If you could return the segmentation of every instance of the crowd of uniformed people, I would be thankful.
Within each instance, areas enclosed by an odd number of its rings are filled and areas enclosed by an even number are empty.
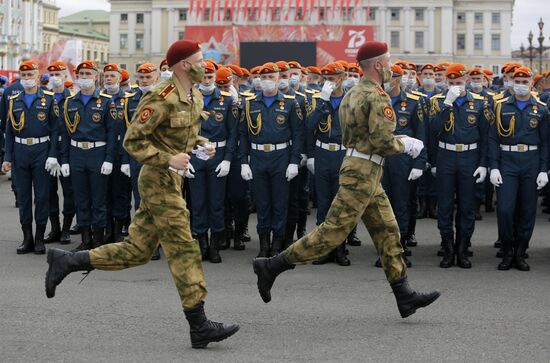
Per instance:
[[[474,221],[481,219],[480,206],[497,213],[499,270],[529,270],[527,251],[535,223],[538,201],[548,182],[549,132],[546,102],[550,94],[550,73],[535,75],[527,68],[514,62],[502,66],[502,77],[495,77],[491,71],[449,63],[417,65],[408,61],[396,61],[391,68],[392,78],[382,86],[391,99],[396,121],[394,134],[411,136],[424,142],[424,149],[417,159],[401,154],[373,161],[384,166],[383,185],[398,222],[406,264],[411,267],[411,248],[417,246],[415,231],[417,218],[436,218],[441,238],[440,267],[472,268]],[[210,160],[193,153],[185,178],[185,196],[191,216],[191,227],[204,259],[216,264],[222,261],[220,251],[230,248],[241,251],[250,240],[249,215],[256,212],[260,257],[274,256],[305,234],[308,215],[316,208],[315,224],[322,224],[339,186],[339,171],[344,157],[351,152],[343,146],[338,107],[348,91],[362,80],[360,65],[338,60],[320,67],[304,67],[296,61],[269,62],[249,70],[235,65],[222,65],[210,60],[204,62],[202,81],[196,85],[204,99],[200,133],[217,151]],[[93,61],[83,61],[70,75],[67,65],[60,61],[50,63],[45,74],[40,74],[38,63],[30,59],[20,64],[18,79],[9,85],[5,77],[0,79],[3,154],[2,172],[10,174],[24,238],[16,254],[44,254],[48,243],[70,244],[80,234],[78,251],[124,240],[134,209],[140,208],[138,181],[141,165],[122,148],[126,129],[131,122],[141,122],[134,114],[143,95],[149,92],[167,93],[172,74],[165,60],[158,66],[149,62],[139,66],[133,84],[127,71],[112,63],[100,69]],[[350,264],[347,245],[360,246],[355,228],[336,250],[313,263],[335,262],[344,267]],[[543,197],[544,212],[550,212],[550,198]],[[151,259],[160,259],[158,247]]]

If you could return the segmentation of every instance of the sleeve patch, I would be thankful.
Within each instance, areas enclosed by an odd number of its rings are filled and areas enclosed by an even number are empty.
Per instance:
[[[147,107],[142,110],[140,117],[140,122],[143,123],[144,123],[151,119],[153,112],[153,111],[151,108]]]
[[[384,117],[385,116],[388,120],[393,121],[395,120],[395,115],[392,107],[391,107],[387,105],[383,108]]]

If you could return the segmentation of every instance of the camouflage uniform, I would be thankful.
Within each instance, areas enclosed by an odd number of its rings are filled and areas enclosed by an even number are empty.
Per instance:
[[[180,153],[189,153],[197,144],[203,144],[208,141],[198,135],[200,128],[200,115],[203,108],[203,100],[200,91],[193,88],[191,101],[175,76],[152,91],[144,95],[127,130],[124,145],[129,154],[143,165],[138,182],[141,198],[141,204],[129,229],[129,236],[122,242],[103,246],[90,251],[90,261],[92,266],[101,270],[119,270],[144,264],[148,262],[155,248],[160,243],[165,254],[184,308],[193,308],[207,295],[201,261],[199,246],[191,235],[188,210],[182,195],[182,176],[170,169],[168,162],[171,156]]]
[[[389,282],[393,283],[406,275],[406,268],[403,260],[399,229],[388,198],[381,185],[383,166],[369,160],[352,156],[346,156],[340,170],[339,189],[323,223],[309,234],[293,244],[284,253],[291,264],[309,262],[327,254],[343,242],[361,217],[381,258],[382,265]],[[370,78],[364,77],[357,86],[353,87],[345,96],[340,106],[339,115],[343,133],[342,138],[343,144],[347,149],[366,154],[377,154],[383,157],[403,152],[405,146],[394,137],[395,117],[390,98],[378,84]]]

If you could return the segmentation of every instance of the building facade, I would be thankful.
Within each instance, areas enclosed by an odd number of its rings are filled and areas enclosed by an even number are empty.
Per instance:
[[[59,20],[58,16],[60,8],[56,6],[55,2],[51,0],[43,0],[42,5],[41,21],[42,27],[42,41],[41,43],[42,47],[41,51],[50,51],[59,38]]]

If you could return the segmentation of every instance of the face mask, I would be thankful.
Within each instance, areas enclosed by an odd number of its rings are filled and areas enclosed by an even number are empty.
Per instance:
[[[393,89],[393,87],[391,83],[392,82],[386,82],[388,83],[384,83],[384,91],[389,94]]]
[[[50,77],[50,81],[52,86],[57,88],[63,85],[63,82],[61,78],[59,77]]]
[[[151,85],[149,86],[139,86],[139,88],[142,92],[144,94],[150,91],[154,87]]]
[[[199,90],[205,95],[209,95],[213,93],[215,88],[215,84],[212,84],[208,86],[206,86],[202,84],[199,85]]]
[[[261,83],[261,79],[259,78],[254,78],[252,81],[252,85],[254,88],[259,90],[262,89]]]
[[[120,89],[119,85],[117,84],[109,85],[105,84],[105,89],[108,93],[113,94],[118,93]]]
[[[431,78],[427,78],[423,79],[423,82],[425,86],[431,87],[435,86],[436,82],[435,84],[435,79]]]
[[[266,79],[262,80],[261,81],[261,89],[266,92],[268,92],[270,93],[274,91],[276,86],[275,83],[275,81]]]
[[[289,80],[287,79],[280,79],[279,81],[278,88],[281,90],[285,89],[289,87]]]
[[[77,82],[77,84],[80,89],[87,90],[93,88],[95,85],[95,81],[92,79],[78,79]]]
[[[408,77],[406,76],[402,76],[401,80],[401,84],[404,88],[405,87],[408,85]]]
[[[439,88],[447,88],[447,82],[443,81],[439,81],[441,82],[436,82],[436,86]]]
[[[300,83],[300,76],[296,75],[292,75],[290,79],[290,86],[294,87]]]
[[[416,78],[408,78],[408,85],[409,87],[413,87],[416,86]]]
[[[36,85],[36,80],[34,79],[29,79],[25,80],[21,80],[20,82],[22,86],[25,90],[28,90],[34,88]]]
[[[483,88],[483,84],[479,82],[471,82],[470,84],[472,88],[472,89],[477,90],[481,90]]]
[[[163,81],[170,79],[172,76],[172,72],[167,70],[162,72],[161,71],[160,78]]]
[[[528,95],[530,91],[530,87],[529,85],[513,84],[513,89],[515,94],[519,96],[524,96]]]
[[[187,73],[192,83],[198,83],[202,81],[204,77],[205,73],[205,69],[195,64],[193,64],[189,70],[188,69]]]
[[[465,90],[465,85],[454,85],[456,86],[451,86],[459,90],[461,94],[465,92],[466,88]]]
[[[508,80],[510,81],[505,82],[505,85],[509,88],[513,88],[514,86],[514,82],[512,80]]]

